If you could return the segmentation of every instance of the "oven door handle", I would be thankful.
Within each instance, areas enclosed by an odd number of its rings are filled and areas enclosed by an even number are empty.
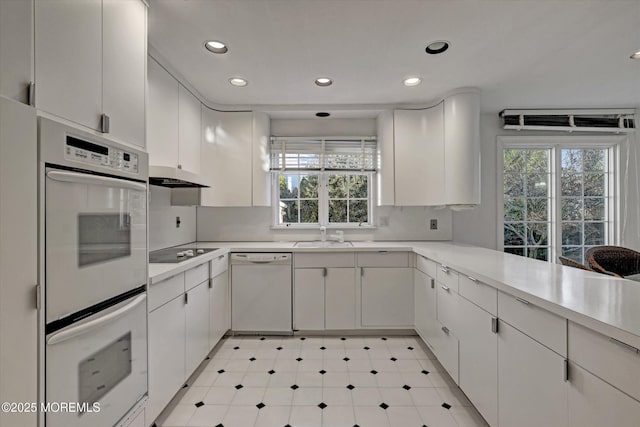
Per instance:
[[[146,293],[138,296],[132,301],[126,305],[112,312],[85,323],[62,330],[53,334],[47,338],[47,344],[52,345],[60,343],[88,332],[114,320],[133,310],[134,309],[146,300]]]
[[[115,187],[141,191],[146,191],[147,188],[145,184],[121,179],[81,173],[61,171],[48,171],[46,175],[49,178],[57,181],[68,182],[92,185],[99,185]]]

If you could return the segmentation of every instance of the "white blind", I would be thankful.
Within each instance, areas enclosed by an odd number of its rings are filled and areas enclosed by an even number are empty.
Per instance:
[[[271,171],[375,171],[377,163],[377,145],[375,137],[316,137],[312,138],[290,137],[272,137],[271,144]]]

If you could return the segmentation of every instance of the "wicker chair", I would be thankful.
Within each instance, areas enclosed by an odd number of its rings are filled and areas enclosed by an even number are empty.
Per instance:
[[[571,259],[561,256],[558,257],[558,258],[562,265],[569,266],[583,270],[595,272],[596,271],[587,266],[577,262]]]
[[[599,272],[623,277],[638,274],[640,273],[640,252],[627,248],[616,246],[601,246],[589,249],[586,254],[586,259],[590,267]]]

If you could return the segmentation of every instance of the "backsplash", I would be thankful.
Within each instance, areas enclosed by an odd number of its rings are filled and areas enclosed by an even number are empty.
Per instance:
[[[151,251],[181,244],[192,242],[196,240],[196,208],[191,206],[187,207],[170,205],[171,191],[169,188],[154,186],[150,186],[149,199],[149,250]],[[180,227],[176,228],[176,217],[180,217]]]
[[[224,208],[197,207],[197,240],[202,241],[284,241],[313,240],[319,238],[319,229],[305,230],[272,229],[272,209],[268,207]],[[438,209],[422,207],[376,207],[374,213],[374,222],[377,228],[361,229],[343,229],[347,240],[451,240],[452,232],[452,217],[450,209]],[[438,219],[438,230],[430,230],[429,223],[431,219]],[[328,228],[327,234],[335,233],[335,229]]]

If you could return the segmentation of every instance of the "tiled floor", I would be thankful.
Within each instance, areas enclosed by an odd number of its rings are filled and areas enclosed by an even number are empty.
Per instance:
[[[320,426],[401,427],[421,426],[438,427],[487,426],[481,417],[447,375],[431,353],[423,348],[416,337],[237,337],[227,338],[163,423],[165,427],[203,426],[248,427]]]

